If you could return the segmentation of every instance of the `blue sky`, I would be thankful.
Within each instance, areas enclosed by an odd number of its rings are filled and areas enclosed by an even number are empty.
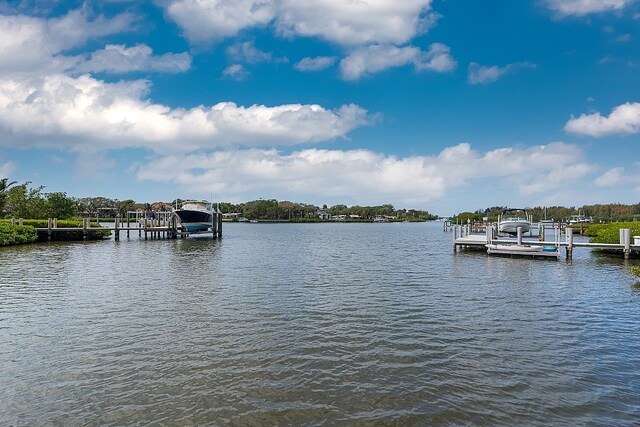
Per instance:
[[[597,203],[637,203],[640,199],[640,0],[447,1],[443,0],[244,0],[68,1],[52,6],[48,0],[0,1],[0,177],[46,186],[45,191],[62,191],[73,197],[98,196],[147,202],[192,197],[238,202],[264,197],[321,204],[393,204],[398,207],[421,208],[443,215],[492,206],[578,206]]]

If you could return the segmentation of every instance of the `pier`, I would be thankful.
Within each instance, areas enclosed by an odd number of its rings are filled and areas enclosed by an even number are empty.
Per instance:
[[[523,233],[519,227],[516,239],[503,237],[497,234],[497,225],[491,224],[481,227],[468,225],[455,225],[451,226],[453,237],[453,249],[454,253],[463,248],[486,249],[489,254],[507,255],[533,257],[558,257],[561,249],[564,248],[567,261],[571,260],[575,249],[583,248],[620,251],[625,259],[629,258],[632,250],[640,252],[640,236],[635,236],[632,241],[629,229],[620,229],[620,238],[617,244],[578,242],[574,241],[573,229],[568,227],[564,231],[558,226],[553,227],[554,240],[545,240],[545,227],[541,226],[538,233],[538,239],[523,239]],[[535,251],[529,249],[536,247],[543,248]],[[555,247],[555,252],[550,249]]]
[[[91,227],[91,218],[82,218],[82,227],[58,227],[58,218],[48,218],[47,227],[36,227],[37,233],[46,233],[47,240],[56,240],[56,234],[73,232],[82,234],[82,239],[87,240],[91,231],[108,231],[113,234],[115,241],[119,241],[122,233],[126,233],[127,240],[131,237],[131,232],[137,232],[140,239],[144,236],[144,240],[165,238],[172,239],[187,237],[193,234],[211,234],[214,239],[222,237],[222,212],[214,211],[210,231],[199,233],[191,233],[182,229],[176,215],[171,212],[164,212],[156,213],[156,218],[146,218],[141,216],[139,212],[128,212],[125,220],[118,215],[114,220],[112,227],[105,225],[98,227]],[[17,224],[22,226],[23,220],[18,218]]]

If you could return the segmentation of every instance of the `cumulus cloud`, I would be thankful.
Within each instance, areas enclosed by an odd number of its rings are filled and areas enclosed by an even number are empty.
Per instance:
[[[495,66],[483,66],[474,62],[471,62],[468,67],[468,82],[473,85],[478,84],[488,84],[496,81],[501,77],[509,73],[522,68],[535,68],[535,65],[527,62],[513,63],[503,67]]]
[[[121,14],[109,19],[101,16],[92,19],[86,8],[71,11],[62,17],[47,19],[43,19],[20,15],[0,15],[0,71],[8,71],[29,72],[35,69],[59,69],[67,67],[72,59],[57,55],[66,50],[81,46],[89,40],[111,34],[127,31],[135,21],[135,16],[128,14]]]
[[[564,128],[566,132],[578,135],[585,135],[594,137],[598,137],[610,135],[616,135],[635,134],[640,132],[640,103],[634,102],[629,102],[618,106],[613,109],[609,116],[603,116],[598,112],[591,114],[583,114],[576,118],[571,118],[566,124]]]
[[[165,9],[168,17],[178,24],[183,30],[187,38],[194,42],[215,42],[228,37],[237,35],[242,29],[269,24],[274,19],[276,12],[276,3],[272,0],[212,0],[208,1],[192,0],[160,0],[158,1]]]
[[[346,80],[356,80],[365,75],[396,67],[412,64],[417,71],[427,70],[439,72],[446,72],[454,69],[457,64],[450,54],[450,49],[446,45],[435,43],[430,46],[428,51],[423,51],[419,48],[410,46],[404,47],[399,47],[388,45],[374,45],[356,49],[348,56],[340,62],[341,77]]]
[[[431,0],[393,0],[357,1],[327,0],[318,2],[291,0],[281,0],[276,24],[281,33],[294,35],[319,37],[338,44],[348,46],[368,44],[403,44],[427,29],[435,20],[429,13]]]
[[[583,16],[594,13],[599,13],[620,10],[633,3],[636,0],[546,0],[545,3],[548,8],[562,16]]]
[[[103,49],[93,52],[88,60],[76,66],[75,70],[81,72],[97,72],[124,73],[136,71],[151,71],[171,73],[185,72],[191,67],[191,56],[187,53],[169,53],[157,56],[153,56],[153,51],[148,45],[141,44],[131,47],[127,47],[123,45],[108,45]]]
[[[208,194],[214,193],[223,199],[237,198],[254,192],[264,194],[308,195],[311,189],[319,196],[330,198],[347,198],[357,203],[378,203],[382,200],[394,203],[420,205],[443,197],[447,190],[464,186],[482,179],[491,180],[499,191],[501,182],[508,183],[508,190],[525,195],[544,194],[583,177],[595,169],[584,161],[584,155],[578,146],[558,143],[521,149],[505,148],[479,153],[464,143],[443,150],[435,156],[413,156],[400,158],[366,150],[331,150],[307,149],[287,154],[274,150],[253,149],[237,151],[223,151],[206,154],[175,155],[160,157],[137,169],[137,179],[164,182],[168,179],[193,191]]]
[[[336,61],[336,57],[331,57],[322,56],[318,57],[310,57],[304,58],[293,66],[297,71],[307,72],[313,72],[320,71],[332,66]]]
[[[10,134],[12,138],[0,138],[0,146],[21,137],[21,146],[34,146],[42,143],[40,136],[47,135],[48,144],[63,148],[77,149],[91,147],[98,149],[130,147],[145,147],[158,152],[189,151],[199,149],[210,149],[232,145],[255,146],[280,146],[323,141],[346,136],[349,131],[367,124],[369,119],[366,111],[356,105],[345,105],[335,110],[328,110],[318,105],[289,104],[271,107],[261,105],[241,106],[228,102],[222,102],[210,107],[200,106],[189,109],[173,109],[167,106],[153,103],[145,98],[149,89],[149,82],[142,80],[114,83],[107,83],[86,75],[75,77],[60,74],[26,80],[0,79],[0,136]]]
[[[156,0],[165,8],[167,15],[181,27],[189,39],[194,42],[218,41],[236,35],[245,29],[275,23],[278,33],[287,36],[298,36],[319,37],[338,44],[348,46],[377,43],[390,44],[403,44],[432,26],[437,19],[437,15],[430,13],[431,0],[378,0],[374,2],[357,1],[325,0],[320,2],[292,0],[210,0],[206,2],[195,0]]]

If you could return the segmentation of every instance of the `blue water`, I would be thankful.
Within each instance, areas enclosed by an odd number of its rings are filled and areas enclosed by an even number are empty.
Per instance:
[[[384,224],[225,224],[223,239],[217,241],[205,238],[143,241],[138,239],[81,243],[53,243],[0,249],[0,425],[134,424],[201,425],[634,425],[640,412],[640,290],[623,259],[575,249],[573,262],[492,257],[473,251],[453,253],[450,233],[443,232],[440,223]]]

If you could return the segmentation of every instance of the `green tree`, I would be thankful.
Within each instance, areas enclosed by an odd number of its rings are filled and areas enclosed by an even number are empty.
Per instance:
[[[8,196],[8,192],[11,187],[17,184],[17,181],[8,182],[8,178],[0,179],[0,218],[5,210],[6,203]]]
[[[46,199],[47,203],[48,217],[52,218],[65,219],[71,218],[75,213],[77,205],[75,201],[67,196],[66,193],[60,192],[48,193]]]
[[[28,188],[29,182],[12,187],[9,191],[6,204],[7,210],[13,216],[17,218],[34,219],[38,219],[47,218],[48,212],[48,206],[47,201],[42,194],[43,186],[32,188]]]

